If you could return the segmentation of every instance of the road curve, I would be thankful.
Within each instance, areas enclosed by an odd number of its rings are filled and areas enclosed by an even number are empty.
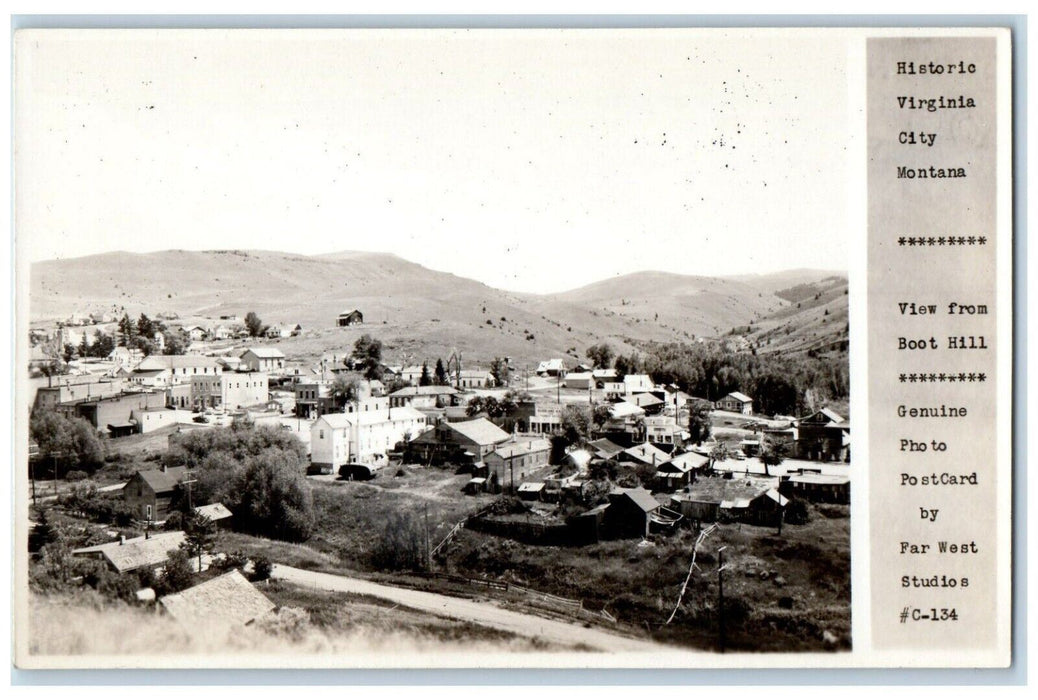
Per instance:
[[[629,638],[597,629],[508,610],[486,602],[481,602],[434,593],[380,584],[361,579],[317,572],[276,564],[271,574],[272,578],[323,590],[368,595],[426,612],[445,617],[462,620],[523,636],[569,646],[583,645],[593,650],[612,652],[658,652],[666,648],[654,642]]]

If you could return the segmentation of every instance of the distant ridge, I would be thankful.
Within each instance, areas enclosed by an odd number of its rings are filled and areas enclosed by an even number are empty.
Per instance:
[[[543,359],[544,355],[580,357],[587,346],[605,340],[622,349],[637,340],[679,341],[722,336],[743,325],[764,330],[776,314],[783,327],[799,323],[794,302],[782,297],[783,290],[796,289],[808,295],[814,284],[827,291],[829,302],[846,309],[846,295],[833,291],[846,286],[846,275],[829,271],[798,270],[771,274],[720,278],[647,271],[618,276],[558,294],[523,294],[496,289],[463,276],[432,270],[389,253],[343,251],[314,255],[258,250],[168,251],[148,253],[110,252],[78,258],[33,262],[30,272],[31,318],[35,321],[64,318],[73,313],[116,308],[131,315],[175,313],[182,317],[211,317],[255,311],[268,323],[298,323],[311,330],[312,353],[340,346],[354,336],[334,328],[334,316],[345,308],[360,308],[365,316],[364,329],[381,337],[393,351],[418,358],[443,356],[457,347],[476,361],[496,356]]]

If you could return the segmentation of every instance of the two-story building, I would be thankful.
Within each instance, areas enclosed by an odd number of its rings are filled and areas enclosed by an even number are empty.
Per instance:
[[[253,372],[277,373],[285,369],[285,356],[280,349],[269,347],[256,347],[247,349],[239,356],[241,369]]]
[[[311,465],[313,470],[325,473],[336,473],[341,466],[354,462],[382,462],[398,443],[418,435],[427,429],[426,415],[410,407],[391,407],[386,398],[369,397],[347,404],[348,413],[325,413],[315,421],[310,430],[311,444]]]

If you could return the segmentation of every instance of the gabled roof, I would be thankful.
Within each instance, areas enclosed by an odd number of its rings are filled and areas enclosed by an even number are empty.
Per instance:
[[[248,348],[238,357],[244,357],[244,355],[250,352],[254,354],[257,357],[263,359],[283,359],[285,356],[280,349],[269,347],[254,347],[252,348]]]
[[[118,541],[74,550],[73,554],[78,555],[101,553],[116,570],[121,573],[144,567],[158,566],[168,560],[168,551],[178,548],[185,539],[185,533],[181,531],[154,533],[147,537],[143,536],[127,540],[122,543]]]
[[[648,491],[643,488],[640,487],[631,489],[619,489],[610,495],[611,499],[625,497],[630,500],[642,510],[647,513],[653,512],[661,507],[660,503],[656,501]]]
[[[628,401],[622,401],[609,405],[609,411],[612,418],[621,418],[644,415],[644,409],[637,405]]]
[[[683,472],[702,467],[711,461],[709,457],[693,452],[687,452],[676,456],[664,463],[666,465],[672,465],[679,470]]]
[[[193,628],[210,628],[214,625],[229,627],[245,625],[275,609],[275,604],[253,586],[235,569],[228,573],[177,593],[165,596],[159,601],[168,614],[186,627]]]
[[[501,443],[509,439],[511,435],[486,419],[480,418],[475,420],[453,423],[449,423],[448,427],[474,442],[480,445],[488,445]]]
[[[485,377],[490,375],[489,370],[473,369],[469,370],[463,370],[458,374],[462,377]]]
[[[355,309],[348,311],[344,311],[339,314],[339,316],[348,316],[356,314],[361,316],[363,315],[359,310]]]
[[[187,473],[187,467],[170,467],[164,471],[160,469],[141,471],[137,473],[149,486],[153,490],[158,494],[173,491],[177,484],[184,478]]]
[[[598,457],[608,459],[620,453],[625,449],[621,446],[606,438],[602,438],[588,443]]]
[[[199,367],[207,367],[214,368],[218,366],[217,362],[214,358],[198,355],[149,355],[142,360],[139,366],[139,370],[166,369],[173,369]]]
[[[567,373],[566,377],[566,381],[589,381],[593,379],[593,373],[589,371],[587,372],[571,372]]]
[[[623,453],[638,461],[648,464],[659,465],[669,460],[669,455],[661,450],[648,443],[644,443],[623,450]]]
[[[640,393],[630,397],[627,401],[643,408],[651,406],[663,405],[664,401],[650,393]]]
[[[737,392],[730,392],[725,398],[732,398],[738,401],[744,403],[751,402],[754,400],[741,392],[735,391]]]
[[[555,358],[540,362],[536,371],[539,373],[549,371],[560,371],[565,370],[565,366],[563,360],[559,358]]]
[[[405,387],[389,394],[390,397],[409,397],[439,395],[453,395],[458,393],[456,389],[450,386],[442,385],[427,385],[429,386]]]
[[[528,440],[524,440],[499,446],[492,454],[496,454],[503,458],[508,458],[525,455],[538,452],[551,450],[551,444],[547,439],[539,438]]]
[[[226,506],[218,502],[216,503],[200,506],[193,509],[196,514],[203,515],[213,522],[232,517],[232,512]]]
[[[800,419],[800,422],[819,423],[830,423],[841,424],[845,422],[844,418],[828,408],[824,408],[810,415]]]
[[[778,478],[768,477],[745,476],[735,479],[725,479],[720,477],[699,478],[682,493],[675,495],[675,499],[718,504],[723,507],[736,507],[731,504],[743,504],[748,505],[749,501],[775,488],[778,482]]]

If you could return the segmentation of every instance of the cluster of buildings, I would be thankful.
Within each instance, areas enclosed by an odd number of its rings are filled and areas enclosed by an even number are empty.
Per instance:
[[[198,411],[209,409],[231,411],[268,406],[270,399],[270,379],[284,368],[284,355],[276,348],[249,348],[237,356],[217,357],[198,355],[152,355],[139,358],[125,348],[116,348],[121,359],[113,371],[43,377],[31,380],[34,389],[33,408],[42,407],[86,418],[95,428],[113,437],[156,430],[178,422],[177,410]]]

